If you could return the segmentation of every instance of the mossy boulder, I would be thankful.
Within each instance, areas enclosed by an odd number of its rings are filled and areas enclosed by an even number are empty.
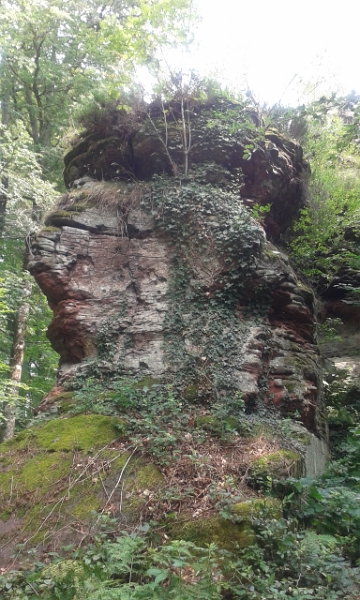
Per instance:
[[[265,513],[270,518],[275,518],[279,519],[282,517],[281,504],[279,500],[275,498],[254,498],[256,499],[251,499],[244,502],[234,504],[232,508],[233,513],[244,522],[251,524],[251,519],[261,513]]]
[[[236,547],[244,548],[253,544],[255,540],[255,534],[252,528],[249,520],[244,520],[244,522],[235,524],[231,521],[216,515],[200,519],[190,520],[184,523],[174,523],[167,527],[168,533],[172,539],[180,539],[191,542],[199,546],[204,547],[210,543],[214,543],[220,548],[231,551]]]
[[[282,514],[280,501],[276,499],[270,498],[261,499],[255,498],[239,503],[234,504],[231,508],[229,517],[232,513],[232,518],[226,519],[218,515],[213,515],[209,517],[192,520],[184,523],[172,523],[168,528],[168,532],[172,538],[177,538],[192,542],[203,547],[211,543],[215,543],[219,547],[228,550],[234,550],[235,547],[242,548],[252,545],[255,541],[255,532],[252,525],[253,518],[261,512],[265,514],[270,518],[281,518]]]
[[[49,452],[56,451],[66,451],[79,450],[90,451],[105,446],[118,437],[119,437],[119,431],[123,431],[124,427],[124,421],[116,417],[111,417],[90,414],[88,415],[78,415],[70,418],[50,420],[45,424],[41,426],[35,426],[21,433],[1,446],[0,449],[8,449],[15,448],[21,450],[28,448],[40,448]]]
[[[162,476],[157,467],[146,459],[130,452],[121,432],[124,424],[120,418],[97,415],[78,415],[70,418],[53,419],[44,424],[30,428],[0,446],[0,545],[7,544],[8,552],[12,551],[16,544],[26,544],[30,547],[47,544],[52,548],[79,541],[86,531],[95,532],[102,522],[103,516],[116,516],[121,527],[137,523],[150,495],[157,493],[161,490]]]
[[[265,489],[271,486],[274,480],[285,479],[289,477],[294,477],[301,476],[303,469],[303,461],[301,457],[297,452],[290,450],[278,449],[278,450],[265,454],[254,459],[251,466],[249,478],[249,483],[258,489]]]

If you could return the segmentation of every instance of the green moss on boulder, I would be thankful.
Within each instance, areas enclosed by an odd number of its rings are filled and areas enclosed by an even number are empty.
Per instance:
[[[267,498],[261,499],[255,498],[257,499],[251,499],[244,502],[238,503],[235,504],[232,509],[233,513],[242,520],[246,521],[250,523],[252,518],[261,512],[265,512],[271,518],[276,518],[278,519],[282,517],[281,503],[278,499],[272,498]]]
[[[240,424],[239,420],[234,417],[228,417],[222,421],[217,417],[209,415],[204,416],[196,418],[195,426],[204,430],[220,438],[225,432],[234,431],[238,431]]]
[[[210,543],[214,543],[219,547],[228,550],[234,550],[234,546],[242,548],[246,547],[254,543],[255,539],[255,534],[251,527],[250,522],[247,520],[242,523],[236,524],[226,519],[216,515],[206,518],[193,520],[183,523],[173,523],[168,528],[169,535],[174,539],[180,539],[192,542],[199,546],[204,547]]]
[[[52,545],[77,540],[81,532],[88,527],[94,532],[99,525],[101,513],[117,516],[119,523],[133,524],[138,523],[140,516],[149,498],[161,490],[163,477],[159,469],[145,458],[130,454],[121,444],[119,429],[124,424],[120,418],[98,415],[77,415],[76,417],[56,419],[23,432],[0,446],[0,543],[25,544],[33,545],[46,543]],[[16,525],[9,534],[10,523],[14,521]],[[1,534],[1,524],[5,533]]]
[[[185,388],[184,393],[184,398],[188,401],[194,401],[198,396],[198,394],[199,388],[197,384],[190,384]]]
[[[270,518],[281,518],[282,514],[280,501],[272,498],[260,499],[257,498],[248,500],[244,502],[234,504],[231,510],[237,523],[216,515],[202,519],[190,520],[184,523],[171,523],[168,527],[168,533],[173,538],[183,539],[204,547],[210,543],[214,543],[221,548],[228,550],[234,550],[234,547],[244,548],[251,545],[255,542],[255,534],[252,524],[252,519],[261,512],[266,512]]]
[[[249,477],[249,481],[255,488],[264,489],[271,486],[273,480],[280,479],[285,479],[292,476],[295,477],[299,475],[303,469],[301,456],[296,452],[282,449],[280,449],[257,458],[253,460]]]
[[[37,494],[42,495],[46,493],[54,482],[59,480],[66,475],[71,465],[71,459],[61,452],[39,454],[29,459],[25,460],[17,480],[20,490],[31,492],[36,490]]]
[[[69,418],[54,419],[41,426],[37,426],[22,432],[10,440],[0,446],[0,451],[5,451],[9,449],[23,450],[27,448],[41,448],[47,451],[62,451],[83,450],[87,451],[105,446],[118,437],[119,437],[119,431],[124,428],[124,421],[116,417],[88,414],[90,415],[79,415]]]
[[[115,427],[124,424],[119,418],[91,414],[89,415],[79,415],[66,419],[59,419],[50,421],[37,432],[35,431],[36,445],[49,451],[63,450],[68,451],[75,449],[87,451],[105,446],[119,436],[119,430]]]
[[[154,386],[159,385],[161,384],[161,380],[159,379],[154,378],[150,376],[146,376],[137,382],[133,384],[133,388],[135,389],[139,389],[150,388]]]
[[[150,463],[139,467],[139,468],[136,474],[136,479],[137,483],[141,488],[150,489],[158,489],[158,487],[162,485],[163,481],[163,477],[161,473],[158,468],[154,464]]]

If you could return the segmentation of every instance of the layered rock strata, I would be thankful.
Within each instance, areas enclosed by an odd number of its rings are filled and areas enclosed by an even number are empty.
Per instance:
[[[156,175],[161,169],[169,171],[168,152],[161,148],[158,131],[152,131],[150,122],[130,135],[115,127],[115,133],[101,142],[90,136],[80,142],[66,159],[66,183],[82,177],[48,217],[46,224],[32,239],[28,268],[47,297],[54,314],[47,335],[60,355],[58,383],[69,382],[75,376],[118,377],[137,382],[147,379],[168,384],[189,403],[230,402],[235,397],[244,400],[248,411],[279,409],[283,415],[298,415],[307,428],[321,437],[325,436],[321,405],[321,380],[314,334],[314,298],[312,292],[299,281],[284,255],[265,236],[278,237],[301,205],[302,178],[307,166],[302,163],[300,147],[273,134],[253,144],[253,151],[244,158],[244,140],[215,141],[207,140],[190,154],[194,174]],[[254,220],[245,206],[270,204],[266,221]],[[125,181],[131,170],[145,182]],[[101,177],[117,181],[98,182]]]

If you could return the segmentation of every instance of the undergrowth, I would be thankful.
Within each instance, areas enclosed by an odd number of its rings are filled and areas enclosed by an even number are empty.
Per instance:
[[[212,543],[205,547],[197,543],[169,538],[160,513],[154,513],[155,520],[143,523],[130,531],[118,531],[117,520],[103,514],[100,531],[82,548],[65,547],[60,554],[49,553],[29,571],[10,571],[0,576],[0,594],[11,600],[29,600],[35,598],[66,600],[135,600],[190,599],[231,600],[277,600],[285,598],[336,600],[357,600],[360,575],[360,430],[352,425],[338,442],[328,471],[318,480],[289,478],[284,479],[253,473],[247,483],[263,494],[280,502],[277,515],[272,504],[260,506],[250,514],[253,542],[244,549],[234,543],[231,549],[224,549]],[[190,406],[174,397],[171,387],[149,380],[136,383],[116,380],[108,388],[102,383],[88,382],[90,389],[78,391],[76,401],[83,400],[82,409],[107,412],[120,411],[127,422],[126,432],[132,443],[150,455],[165,470],[177,460],[179,466],[185,460],[193,465],[195,475],[208,468],[210,483],[212,466],[198,450],[205,441],[218,438],[224,458],[226,445],[236,434],[236,427],[242,428],[242,437],[247,428],[249,439],[256,431],[252,416],[241,412],[241,398],[234,398],[234,404],[225,409],[216,405],[197,407],[201,414],[197,428]],[[242,500],[238,484],[230,474],[225,476],[223,483],[210,485],[208,493],[214,510],[224,519],[237,526],[245,517],[233,510],[234,503]],[[187,496],[176,487],[162,491],[164,505],[170,506]],[[185,458],[177,452],[188,435],[195,450]],[[334,405],[340,401],[333,391],[327,398]],[[188,482],[188,495],[195,495]],[[210,408],[216,418],[209,419]],[[286,439],[286,420],[282,426]]]
[[[74,550],[64,558],[55,553],[43,563],[38,563],[31,571],[19,572],[14,571],[0,576],[0,590],[10,600],[26,600],[34,598],[68,600],[72,599],[105,600],[159,600],[173,598],[177,600],[205,599],[215,600],[236,599],[255,600],[289,598],[334,600],[338,598],[355,600],[358,569],[354,569],[342,554],[344,540],[328,533],[320,534],[314,529],[302,531],[297,520],[290,518],[273,519],[264,510],[258,513],[252,520],[256,534],[255,543],[245,549],[223,550],[212,544],[205,548],[180,540],[165,541],[162,545],[150,537],[151,528],[149,524],[144,524],[141,531],[125,533],[114,539],[104,533],[99,535],[86,549]]]

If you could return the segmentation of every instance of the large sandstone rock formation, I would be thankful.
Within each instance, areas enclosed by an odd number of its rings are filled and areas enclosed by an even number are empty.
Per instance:
[[[181,172],[185,153],[178,107],[175,102],[168,110],[166,122],[153,106],[146,114],[127,116],[119,111],[79,142],[66,157],[65,181],[71,188],[47,219],[45,227],[33,236],[28,266],[55,312],[47,335],[60,355],[59,385],[80,377],[117,378],[138,382],[149,381],[172,386],[174,392],[190,403],[230,403],[242,397],[249,412],[278,409],[285,415],[298,415],[307,428],[324,438],[318,353],[314,338],[314,299],[312,291],[300,282],[286,258],[266,236],[276,242],[302,207],[302,184],[307,172],[300,147],[274,133],[260,136],[250,124],[249,117],[237,104],[192,106],[185,124],[192,137],[188,173]],[[253,218],[248,209],[254,205],[269,207],[262,220]]]

